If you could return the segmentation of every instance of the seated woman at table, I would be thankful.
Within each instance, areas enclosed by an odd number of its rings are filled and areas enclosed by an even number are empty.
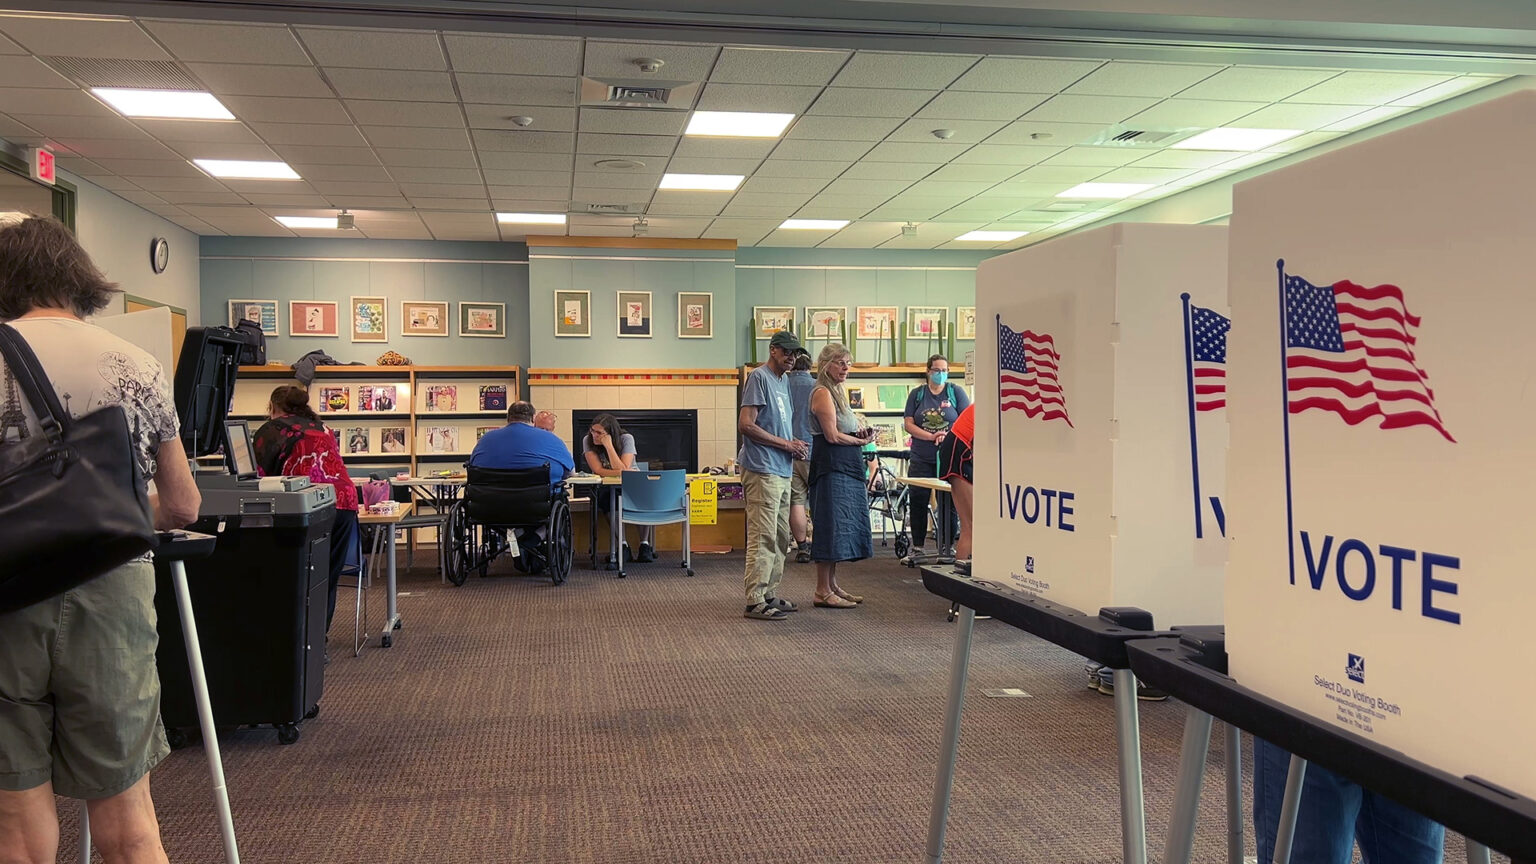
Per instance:
[[[361,558],[358,543],[358,491],[342,460],[337,440],[319,419],[309,404],[307,390],[294,385],[282,385],[272,391],[269,404],[270,420],[255,431],[254,442],[258,469],[263,476],[295,475],[308,477],[314,483],[329,483],[335,488],[336,516],[331,535],[327,615],[327,631],[334,616],[338,583],[343,568]]]
[[[633,435],[625,432],[613,414],[603,413],[595,417],[581,444],[587,469],[592,473],[605,477],[618,477],[625,470],[634,468],[637,453]],[[640,562],[654,561],[654,526],[642,528],[638,555],[633,559]],[[610,495],[594,492],[597,505],[604,513],[611,513]],[[623,543],[624,553],[628,558],[629,545],[626,538]]]

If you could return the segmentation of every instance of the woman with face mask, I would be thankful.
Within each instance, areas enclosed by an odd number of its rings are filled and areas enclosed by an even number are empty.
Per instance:
[[[971,402],[964,389],[948,381],[949,362],[942,354],[934,354],[927,360],[925,384],[913,389],[909,395],[904,414],[904,426],[911,439],[910,459],[907,470],[908,476],[937,478],[939,445],[958,416]],[[923,549],[927,537],[930,490],[910,486],[909,509],[911,516],[911,538],[913,555]],[[958,523],[952,526],[952,536],[958,533]]]

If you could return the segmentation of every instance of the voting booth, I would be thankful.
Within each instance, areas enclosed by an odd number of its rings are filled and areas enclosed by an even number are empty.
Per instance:
[[[1536,484],[1536,390],[1532,390],[1531,322],[1536,319],[1531,250],[1536,236],[1536,176],[1530,169],[1536,93],[1522,92],[1338,150],[1242,183],[1235,188],[1230,251],[1233,336],[1229,345],[1229,530],[1232,536],[1225,616],[1230,672],[1239,684],[1455,775],[1472,775],[1526,796],[1536,796],[1536,748],[1529,737],[1536,700],[1526,682],[1536,661],[1531,616],[1536,604],[1531,496]]]
[[[1064,237],[982,262],[977,275],[975,573],[1058,603],[1091,612],[1105,606],[1134,606],[1151,611],[1159,625],[1220,623],[1226,530],[1225,468],[1225,348],[1230,324],[1226,300],[1226,227],[1122,224]]]

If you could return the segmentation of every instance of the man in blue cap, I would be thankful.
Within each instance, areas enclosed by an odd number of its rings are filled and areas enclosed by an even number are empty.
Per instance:
[[[794,603],[777,596],[792,538],[790,524],[791,481],[794,458],[807,459],[809,447],[793,435],[793,410],[787,375],[801,346],[792,332],[780,331],[771,338],[767,362],[749,374],[743,389],[738,425],[743,443],[736,462],[741,466],[747,528],[745,587],[747,604],[744,617],[759,620],[784,620],[789,612],[798,611]]]

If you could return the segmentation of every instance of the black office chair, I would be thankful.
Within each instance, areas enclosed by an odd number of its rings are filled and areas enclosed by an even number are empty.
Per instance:
[[[569,503],[564,488],[551,488],[548,463],[539,467],[523,469],[499,469],[469,466],[463,496],[448,513],[448,578],[456,585],[462,585],[472,569],[484,578],[493,559],[509,550],[506,531],[525,530],[523,558],[529,572],[547,574],[555,585],[561,584],[570,573],[574,551],[574,535]],[[546,536],[540,542],[535,532],[544,527]]]

